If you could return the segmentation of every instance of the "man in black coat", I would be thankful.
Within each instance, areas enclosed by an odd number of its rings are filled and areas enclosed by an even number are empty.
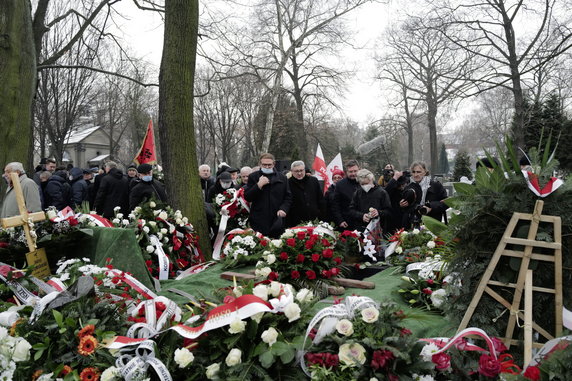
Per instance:
[[[346,163],[346,177],[338,182],[336,185],[334,196],[334,202],[332,206],[332,211],[335,223],[337,227],[342,229],[353,230],[359,222],[354,220],[349,211],[350,203],[354,193],[360,187],[356,179],[359,169],[359,164],[356,160],[351,160]]]
[[[67,173],[63,170],[55,172],[48,180],[44,190],[44,202],[45,206],[54,206],[57,210],[61,210],[71,205],[71,187],[67,180]]]
[[[147,202],[152,196],[163,202],[167,202],[167,196],[163,184],[153,178],[152,167],[150,164],[142,164],[137,167],[139,179],[132,183],[132,186],[129,197],[129,209],[130,211],[142,203]]]
[[[80,168],[75,167],[70,170],[71,181],[72,199],[72,208],[76,207],[81,206],[82,202],[88,200],[88,185],[84,178],[84,170]]]
[[[306,175],[304,162],[300,161],[294,161],[291,165],[291,172],[292,176],[288,179],[289,186],[292,194],[292,204],[286,220],[288,227],[298,226],[301,222],[311,221],[319,218],[323,219],[325,210],[325,201],[318,180],[314,176]]]
[[[202,191],[205,202],[212,202],[208,198],[208,192],[209,188],[213,186],[215,182],[211,175],[211,170],[210,166],[206,164],[203,164],[198,167],[201,184]]]
[[[114,208],[119,205],[121,213],[127,216],[129,204],[128,196],[129,190],[128,180],[123,176],[123,172],[117,168],[117,163],[110,161],[105,164],[106,175],[102,179],[98,190],[96,196],[94,205],[97,212],[99,214],[106,218],[114,218]]]
[[[215,199],[219,194],[223,193],[227,190],[232,188],[237,189],[234,185],[232,181],[232,177],[230,173],[225,171],[218,175],[215,184],[208,189],[207,194],[207,202],[212,203],[216,203]]]
[[[245,197],[247,201],[251,202],[251,207],[249,221],[252,228],[266,236],[276,238],[284,231],[284,221],[283,221],[290,209],[292,198],[287,178],[282,174],[276,171],[274,167],[275,163],[274,156],[268,153],[263,153],[260,158],[260,170],[254,172],[249,175],[248,184],[245,190]]]
[[[361,169],[357,174],[357,179],[360,186],[355,192],[350,203],[349,212],[356,224],[356,228],[361,231],[365,229],[370,221],[375,218],[379,217],[383,229],[386,230],[386,221],[391,213],[391,204],[390,199],[386,191],[374,181],[374,176],[369,170]]]

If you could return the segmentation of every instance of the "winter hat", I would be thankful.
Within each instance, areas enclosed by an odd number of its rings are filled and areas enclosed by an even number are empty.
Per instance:
[[[338,175],[342,177],[342,178],[345,177],[345,174],[342,170],[338,169],[337,169],[332,172],[332,177]]]
[[[145,163],[144,164],[140,164],[137,168],[137,170],[139,173],[144,174],[148,173],[153,169],[152,165]]]
[[[226,172],[233,173],[235,173],[239,172],[239,169],[232,167],[230,167],[226,169]]]
[[[225,171],[218,175],[217,180],[222,181],[231,181],[232,179],[230,173],[226,171]]]

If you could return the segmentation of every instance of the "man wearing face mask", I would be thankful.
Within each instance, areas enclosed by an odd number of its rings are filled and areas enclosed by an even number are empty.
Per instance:
[[[319,218],[323,220],[325,209],[325,201],[317,178],[313,176],[306,176],[304,162],[300,161],[294,161],[291,165],[291,172],[292,176],[288,179],[289,186],[292,194],[292,204],[287,217],[287,226],[292,227],[297,226],[302,222],[312,221]]]
[[[251,203],[251,208],[249,220],[250,226],[256,231],[266,236],[276,238],[280,236],[284,229],[284,221],[283,221],[290,209],[292,198],[287,178],[275,169],[275,160],[273,154],[265,153],[259,157],[260,170],[251,173],[248,178],[248,183],[245,189],[245,199]]]
[[[357,174],[360,169],[359,164],[356,160],[351,160],[346,163],[346,177],[339,181],[336,185],[331,211],[333,215],[335,224],[341,230],[351,230],[355,229],[355,222],[349,212],[349,206],[353,195],[359,187],[359,184],[356,179]]]
[[[29,212],[38,212],[42,210],[39,187],[34,181],[26,176],[22,163],[17,162],[7,163],[4,169],[3,178],[8,185],[8,189],[7,189],[0,213],[0,218],[5,218],[15,216],[20,214],[10,174],[15,172],[19,175],[19,179],[23,194],[26,206]]]
[[[225,171],[218,175],[215,184],[208,189],[207,196],[207,202],[213,202],[217,195],[222,193],[226,190],[231,188],[235,188],[233,184],[232,177],[230,173]]]
[[[357,229],[363,231],[372,219],[379,217],[381,222],[382,227],[385,232],[386,218],[390,215],[391,209],[391,204],[389,196],[385,190],[374,182],[374,176],[368,169],[362,169],[357,172],[357,179],[360,186],[353,195],[349,208]]]
[[[129,209],[130,211],[139,205],[147,201],[154,196],[158,201],[167,202],[167,196],[163,186],[159,181],[153,179],[152,166],[149,164],[142,164],[137,167],[139,181],[132,187],[129,197]]]

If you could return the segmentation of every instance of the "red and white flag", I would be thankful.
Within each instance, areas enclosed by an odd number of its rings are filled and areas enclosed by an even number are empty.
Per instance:
[[[343,171],[343,165],[341,155],[341,153],[338,153],[330,163],[328,164],[327,169],[327,174],[331,185],[333,182],[333,173],[336,169],[337,170]]]
[[[142,145],[139,151],[134,160],[135,163],[140,164],[148,163],[149,164],[155,164],[157,163],[155,146],[152,120],[149,120],[148,126],[146,134]]]
[[[563,181],[555,177],[551,177],[547,184],[540,188],[539,180],[537,175],[531,172],[527,171],[522,171],[523,174],[527,182],[529,189],[539,197],[545,197],[552,193],[562,185],[563,185]]]
[[[318,143],[317,149],[312,168],[315,172],[314,176],[320,180],[324,180],[324,191],[327,190],[331,182],[331,176],[329,179],[327,171],[326,165],[320,144]]]

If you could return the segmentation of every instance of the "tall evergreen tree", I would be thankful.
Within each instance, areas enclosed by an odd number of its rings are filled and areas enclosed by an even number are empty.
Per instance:
[[[445,145],[446,144],[442,143],[440,148],[439,159],[438,173],[445,175],[448,174],[450,168],[449,165],[448,158]]]
[[[454,181],[459,181],[462,176],[466,176],[469,180],[473,177],[470,165],[470,160],[469,156],[466,151],[460,150],[455,157],[455,161],[453,175]]]

